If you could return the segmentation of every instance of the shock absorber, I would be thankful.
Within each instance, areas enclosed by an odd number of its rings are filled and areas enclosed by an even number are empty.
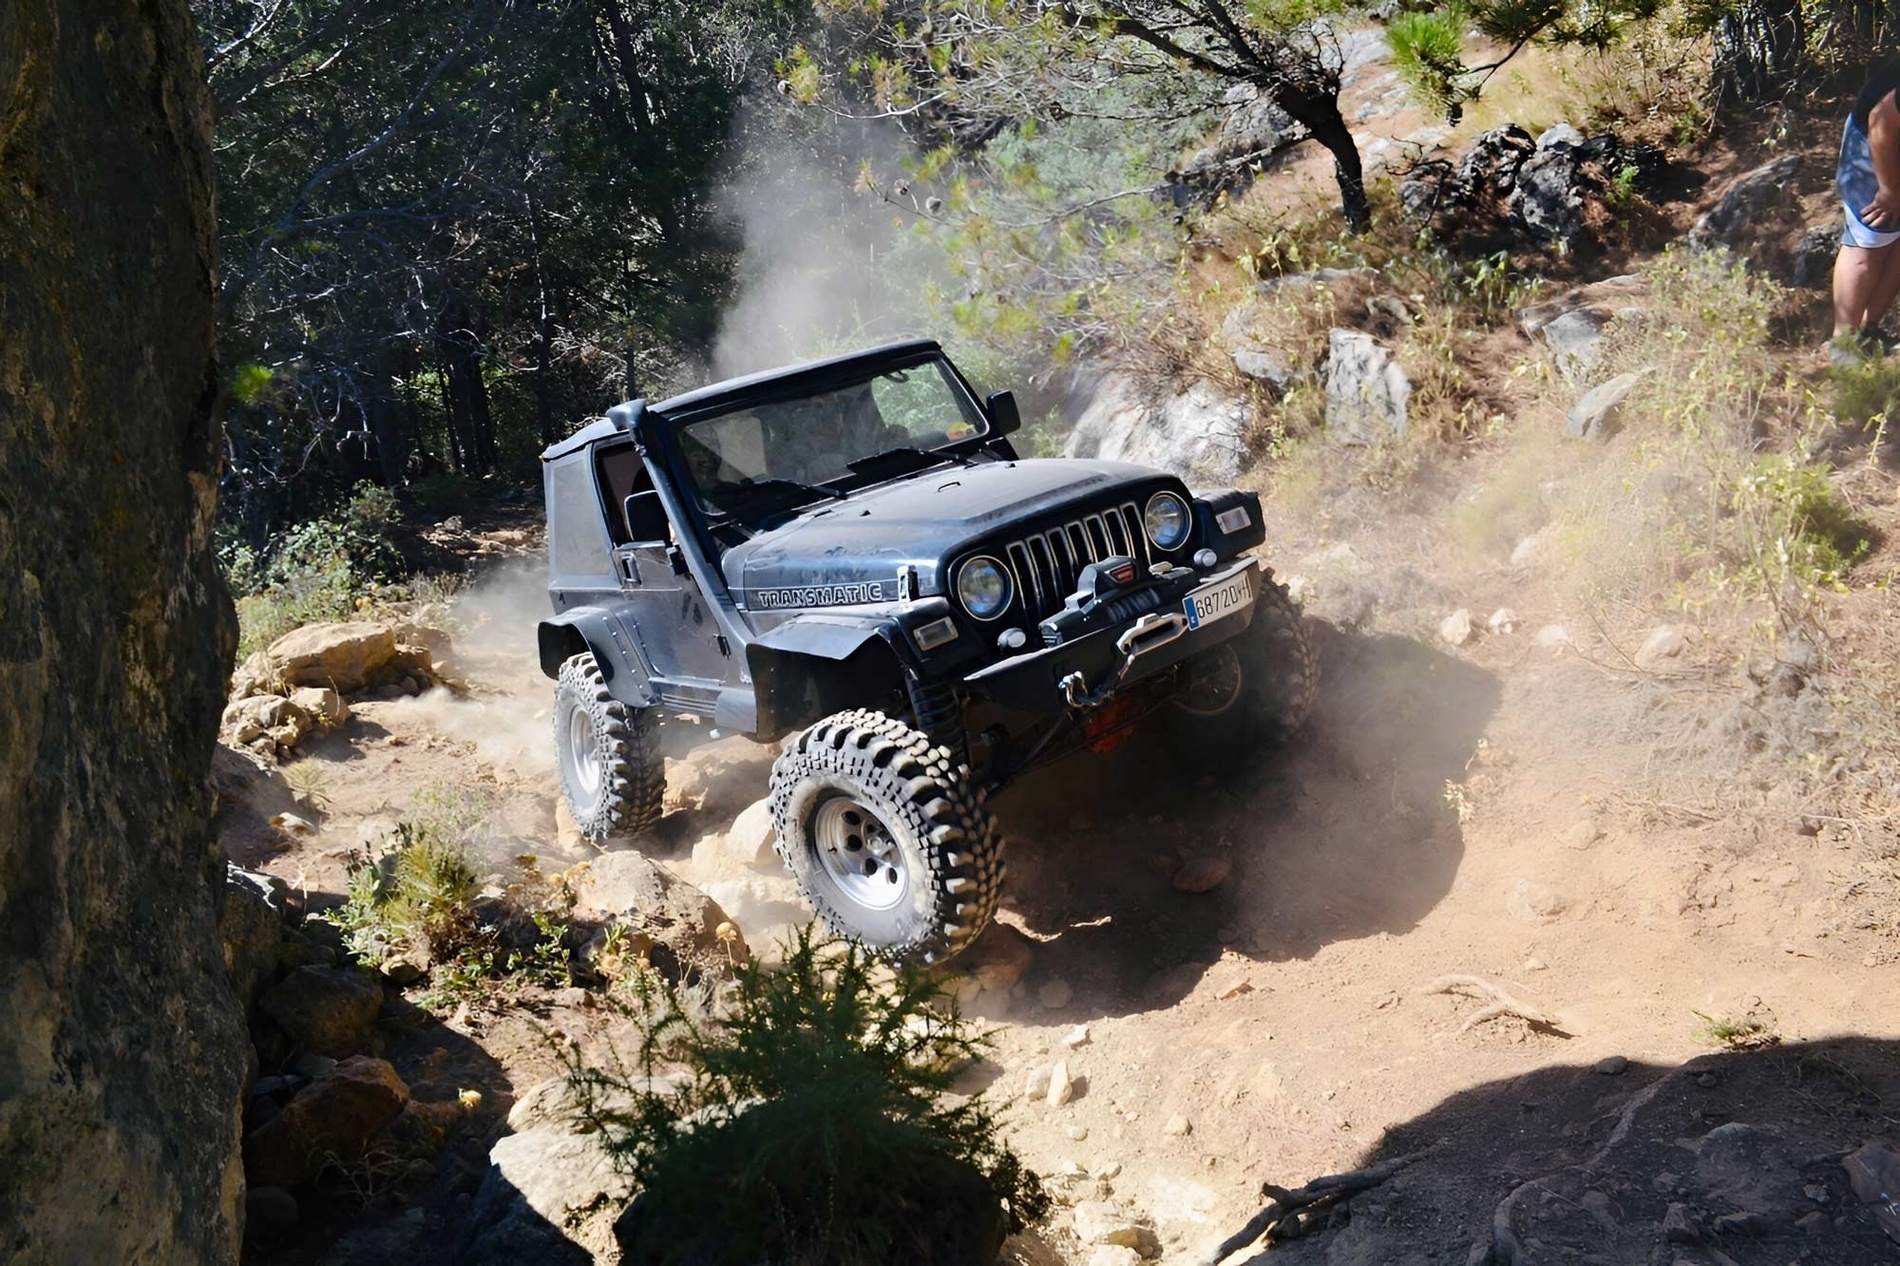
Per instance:
[[[956,761],[967,764],[969,760],[964,707],[953,682],[926,682],[907,675],[906,685],[916,727],[935,743],[948,749]]]

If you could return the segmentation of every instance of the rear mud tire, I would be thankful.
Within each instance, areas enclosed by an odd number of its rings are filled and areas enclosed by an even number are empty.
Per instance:
[[[1232,742],[1282,743],[1302,728],[1317,700],[1320,683],[1318,658],[1301,611],[1286,588],[1266,572],[1263,577],[1251,625],[1229,643],[1240,672],[1239,688],[1230,705],[1217,716],[1195,718],[1190,724],[1199,733]]]
[[[648,831],[661,819],[665,784],[664,759],[660,749],[658,718],[654,710],[629,706],[612,697],[591,651],[566,659],[557,676],[554,709],[554,735],[562,795],[583,836],[595,844]]]
[[[808,729],[775,762],[771,777],[771,806],[780,849],[807,903],[831,931],[888,958],[919,963],[939,963],[967,947],[990,923],[1004,876],[1000,832],[965,766],[919,731],[879,711],[851,710],[830,716]]]

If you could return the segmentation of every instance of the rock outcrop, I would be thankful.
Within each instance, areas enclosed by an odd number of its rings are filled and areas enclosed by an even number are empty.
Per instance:
[[[207,775],[236,629],[211,540],[221,439],[214,343],[216,239],[208,119],[197,38],[185,0],[21,0],[0,6],[0,59],[7,65],[7,142],[0,150],[0,419],[0,831],[0,1229],[9,1262],[223,1263],[237,1258],[244,1196],[236,1149],[245,1036],[217,934],[226,873],[210,838]]]
[[[246,659],[233,674],[230,698],[221,719],[221,734],[226,744],[274,757],[297,747],[307,739],[344,725],[352,714],[345,696],[373,693],[380,698],[414,695],[436,684],[455,684],[448,633],[428,626],[361,621],[312,624],[296,629]]]
[[[575,887],[574,924],[595,929],[588,945],[583,948],[583,959],[594,961],[612,926],[626,930],[621,952],[642,957],[670,975],[728,959],[742,963],[749,956],[746,944],[724,911],[711,897],[638,852],[627,850],[603,854],[592,861]]]
[[[1228,483],[1238,476],[1253,411],[1245,401],[1229,398],[1208,382],[1197,382],[1175,395],[1153,393],[1131,376],[1112,372],[1098,378],[1063,451],[1066,457],[1090,457],[1152,465],[1171,471],[1191,481]]]
[[[1326,425],[1328,437],[1349,445],[1369,445],[1405,434],[1411,383],[1404,370],[1371,335],[1358,331],[1334,328],[1330,333],[1326,378]]]

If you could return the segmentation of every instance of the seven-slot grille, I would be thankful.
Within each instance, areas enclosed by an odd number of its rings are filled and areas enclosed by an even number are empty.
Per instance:
[[[1078,588],[1080,573],[1087,564],[1115,555],[1131,557],[1145,571],[1150,555],[1140,509],[1132,502],[1104,508],[1006,544],[1001,551],[1013,576],[1017,591],[1031,618],[1038,621],[1061,609],[1065,599]]]

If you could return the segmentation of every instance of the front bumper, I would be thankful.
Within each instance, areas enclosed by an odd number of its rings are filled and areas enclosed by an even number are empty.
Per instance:
[[[1099,629],[1059,645],[1020,653],[966,675],[962,684],[975,696],[1004,707],[1048,713],[1098,705],[1129,686],[1152,677],[1247,630],[1253,618],[1261,585],[1259,560],[1249,558],[1178,581],[1159,610],[1126,623]],[[1191,629],[1181,607],[1188,593],[1241,575],[1248,576],[1253,599],[1237,611]]]

